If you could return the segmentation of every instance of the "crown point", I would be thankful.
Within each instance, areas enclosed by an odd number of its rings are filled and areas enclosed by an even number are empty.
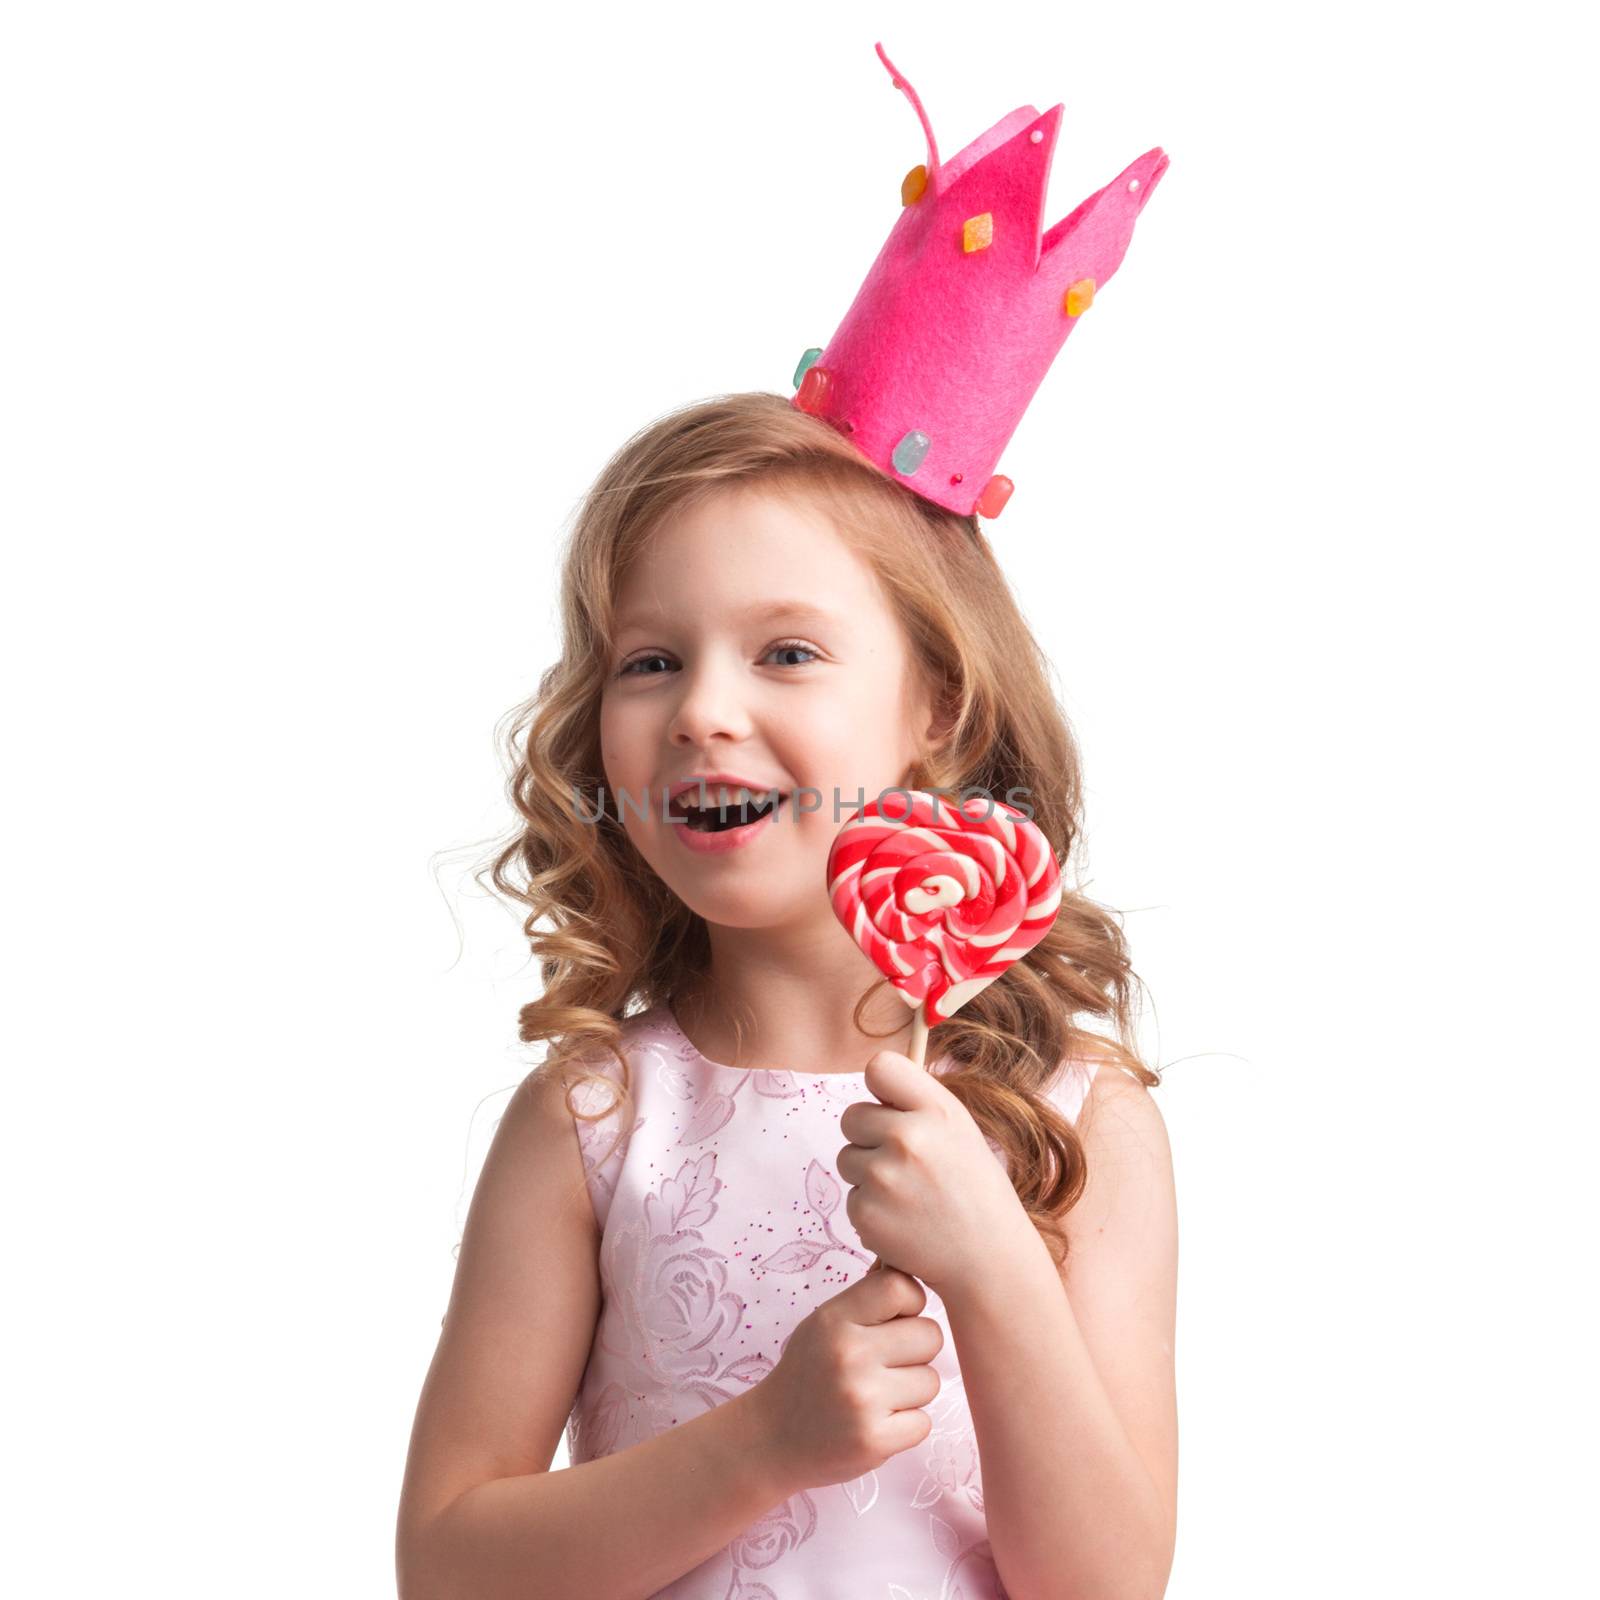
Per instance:
[[[819,365],[811,364],[804,373],[795,401],[799,409],[814,415],[822,415],[827,408],[831,396],[832,386],[831,375]]]
[[[1007,476],[997,474],[990,479],[976,503],[975,512],[988,520],[998,516],[1013,492],[1014,484]]]
[[[799,387],[808,371],[822,355],[821,347],[811,347],[804,352],[795,370],[793,381],[795,388]]]
[[[926,191],[928,174],[925,164],[918,164],[907,173],[902,181],[901,190],[902,206],[914,205]]]
[[[1091,278],[1085,278],[1076,281],[1070,285],[1064,297],[1064,307],[1068,317],[1077,317],[1093,303],[1096,282]]]
[[[931,442],[927,434],[918,429],[908,431],[897,444],[892,455],[892,463],[896,471],[907,476],[913,474],[920,466],[929,448]]]
[[[986,212],[966,220],[963,226],[963,250],[969,253],[989,247],[993,238],[993,216],[991,212]]]

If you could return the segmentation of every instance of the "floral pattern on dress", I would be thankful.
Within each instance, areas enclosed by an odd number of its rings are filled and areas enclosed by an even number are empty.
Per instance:
[[[609,1154],[617,1117],[575,1125],[600,1231],[601,1308],[588,1365],[567,1428],[573,1464],[596,1459],[661,1434],[745,1392],[771,1372],[799,1320],[862,1275],[871,1261],[841,1204],[846,1190],[831,1164],[844,1143],[837,1121],[845,1106],[869,1097],[861,1074],[808,1074],[726,1067],[703,1058],[662,1007],[625,1022],[623,1044],[634,1090],[633,1125]],[[946,1341],[935,1359],[942,1387],[927,1409],[933,1426],[926,1440],[851,1481],[795,1494],[766,1511],[708,1559],[657,1593],[672,1600],[826,1600],[846,1590],[896,1600],[1005,1600],[987,1535],[981,1469],[973,1425],[943,1304],[931,1290],[924,1313],[940,1324]],[[581,1084],[574,1102],[591,1114],[608,1106],[604,1088]],[[1076,1116],[1071,1084],[1060,1108]]]
[[[651,1424],[641,1436],[648,1438],[742,1392],[771,1372],[774,1362],[757,1351],[730,1359],[726,1354],[746,1305],[732,1287],[730,1261],[706,1241],[702,1229],[717,1212],[715,1197],[722,1185],[716,1174],[715,1152],[685,1162],[646,1196],[639,1218],[606,1229],[599,1260],[604,1299],[595,1341],[635,1379],[624,1387],[645,1406]]]
[[[800,1234],[755,1263],[761,1271],[794,1274],[811,1272],[823,1257],[835,1251],[842,1252],[870,1268],[872,1258],[866,1252],[839,1238],[829,1220],[839,1207],[843,1192],[839,1179],[813,1158],[806,1169],[804,1177],[804,1191],[811,1212],[820,1219],[823,1235],[821,1239]]]

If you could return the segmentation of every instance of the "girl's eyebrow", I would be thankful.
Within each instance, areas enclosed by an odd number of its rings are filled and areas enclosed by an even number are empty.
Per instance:
[[[839,619],[832,613],[812,603],[801,600],[778,600],[755,603],[738,614],[741,621],[768,622],[786,619],[802,620],[824,625],[836,625]],[[631,626],[649,627],[658,618],[630,612],[615,618],[614,626],[619,632]]]

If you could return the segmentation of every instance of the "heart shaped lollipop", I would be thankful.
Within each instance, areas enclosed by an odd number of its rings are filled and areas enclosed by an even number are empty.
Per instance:
[[[829,853],[828,886],[834,912],[852,937],[917,1014],[913,1057],[921,1064],[927,1029],[951,1016],[1043,938],[1060,910],[1060,870],[1047,838],[1029,819],[1012,807],[979,794],[957,807],[930,792],[895,790],[871,802],[842,827]]]
[[[923,790],[894,790],[867,805],[840,829],[830,851],[827,874],[832,909],[855,941],[915,1011],[911,1058],[923,1066],[929,1027],[951,1016],[1045,937],[1061,906],[1059,865],[1043,832],[1012,806],[974,795],[957,807]]]

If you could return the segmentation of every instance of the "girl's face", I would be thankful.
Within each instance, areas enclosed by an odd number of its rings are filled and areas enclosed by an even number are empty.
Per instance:
[[[713,924],[743,928],[792,927],[832,918],[825,882],[827,856],[840,827],[863,803],[901,784],[924,743],[932,713],[900,626],[873,572],[838,534],[823,512],[800,499],[739,485],[663,522],[628,571],[617,597],[615,638],[602,697],[600,734],[607,814],[619,817],[640,854],[691,909]],[[717,837],[693,831],[677,816],[663,817],[674,784],[717,772],[785,797],[770,819]],[[718,790],[684,796],[717,804]]]

